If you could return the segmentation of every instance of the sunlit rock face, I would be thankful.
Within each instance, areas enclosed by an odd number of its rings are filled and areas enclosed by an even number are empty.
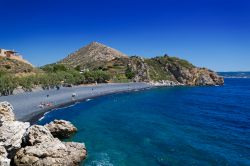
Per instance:
[[[10,160],[11,159],[7,158],[8,154],[4,147],[2,146],[0,146],[0,165],[3,166],[9,166],[10,164]]]
[[[59,138],[67,138],[69,137],[77,131],[77,129],[71,122],[63,120],[55,120],[51,122],[48,124],[44,126],[47,127],[53,136]]]
[[[44,126],[34,125],[29,128],[27,135],[27,143],[30,145],[20,149],[16,154],[15,158],[14,159],[16,165],[19,166],[33,166],[38,165],[36,166],[45,165],[78,165],[86,156],[87,155],[85,145],[80,143],[72,143],[74,142],[64,143],[62,142],[58,139],[53,137],[49,130],[45,127]]]
[[[8,154],[7,156],[11,159],[19,148],[20,150],[23,139],[23,138],[27,130],[30,125],[28,122],[24,122],[14,121],[15,120],[15,116],[13,112],[14,109],[13,108],[11,104],[7,102],[1,102],[0,105],[0,146],[5,148],[5,149]]]
[[[4,102],[0,102],[0,123],[6,121],[13,121],[15,120],[15,116],[13,112],[13,110],[14,110],[12,105],[9,103],[5,101]]]

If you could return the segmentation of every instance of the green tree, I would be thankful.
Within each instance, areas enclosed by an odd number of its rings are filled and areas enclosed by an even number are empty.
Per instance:
[[[75,70],[80,71],[81,71],[81,69],[80,65],[79,65],[75,67]]]
[[[95,83],[93,82],[103,83],[107,82],[110,78],[110,75],[106,72],[101,70],[97,70],[95,71],[87,71],[83,73],[85,78],[85,83]]]
[[[34,77],[30,76],[26,76],[28,77],[22,77],[17,79],[17,82],[19,86],[21,86],[24,91],[32,91],[32,89],[34,85]]]
[[[16,89],[18,85],[17,83],[17,79],[15,77],[8,74],[2,74],[1,72],[0,81],[0,94],[5,96],[8,95],[14,94],[13,93],[14,89]]]
[[[136,72],[132,71],[133,70],[129,67],[128,66],[125,72],[125,76],[129,79],[133,79],[135,77],[135,73]]]

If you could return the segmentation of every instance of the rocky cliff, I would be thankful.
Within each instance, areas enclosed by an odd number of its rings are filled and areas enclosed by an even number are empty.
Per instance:
[[[134,76],[135,81],[161,81],[166,80],[175,82],[176,84],[189,85],[220,85],[224,84],[224,79],[211,70],[204,68],[200,68],[196,67],[187,61],[179,58],[166,56],[161,56],[163,57],[159,57],[148,59],[144,59],[137,57],[131,57],[137,59],[137,63],[131,63],[132,69],[135,73],[135,78]]]
[[[103,70],[108,72],[111,76],[113,81],[129,79],[136,82],[153,82],[170,81],[178,85],[220,85],[224,84],[223,78],[218,76],[216,73],[208,69],[196,67],[187,61],[176,57],[164,56],[157,57],[153,58],[146,58],[135,56],[130,57],[114,49],[99,43],[94,42],[79,50],[60,61],[58,63],[66,65],[72,67],[78,67],[82,69],[99,70]]]

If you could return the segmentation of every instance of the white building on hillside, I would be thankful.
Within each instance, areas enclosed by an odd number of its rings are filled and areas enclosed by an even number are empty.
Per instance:
[[[13,50],[0,49],[0,57],[3,57],[11,59],[16,60],[29,64],[33,66],[32,64],[27,61],[28,60],[23,59],[23,57],[15,51]]]
[[[18,56],[16,51],[1,49],[0,50],[0,56],[2,57],[6,57],[10,58],[14,56]]]

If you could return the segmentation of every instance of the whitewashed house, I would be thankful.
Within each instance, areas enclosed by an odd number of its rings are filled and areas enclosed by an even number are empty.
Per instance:
[[[17,52],[15,51],[10,50],[0,49],[0,56],[2,57],[6,57],[11,58],[13,56],[17,56]]]

